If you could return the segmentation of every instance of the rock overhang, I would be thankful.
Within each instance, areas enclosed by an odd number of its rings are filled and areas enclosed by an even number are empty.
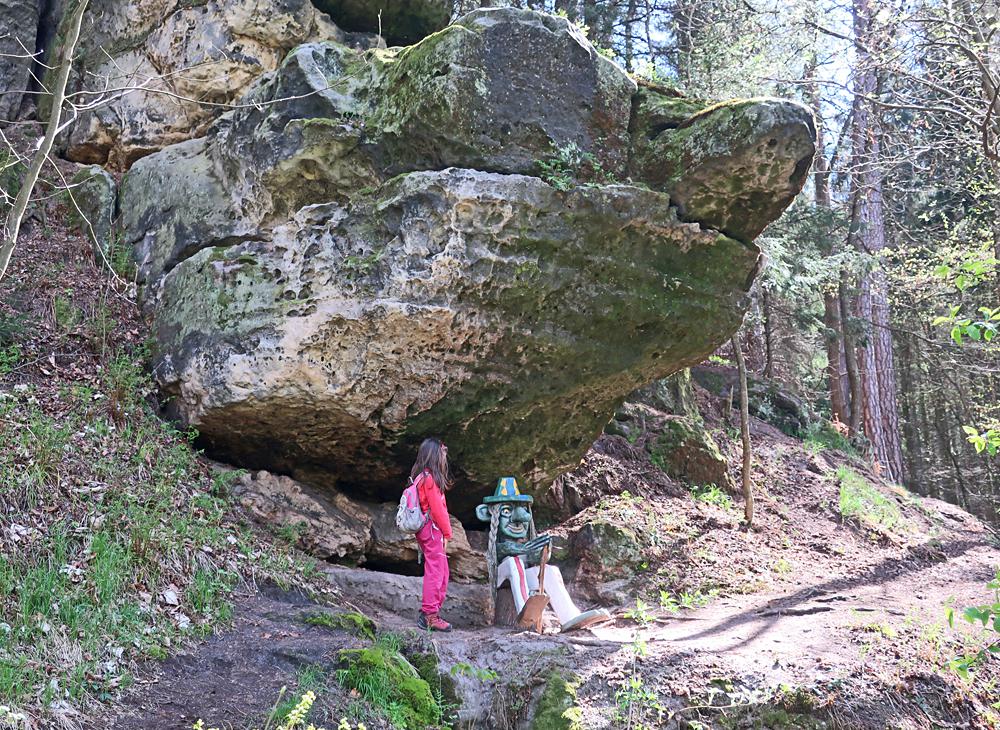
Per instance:
[[[124,186],[127,235],[136,247],[155,328],[156,376],[177,418],[198,427],[212,453],[251,467],[284,471],[315,484],[338,485],[379,497],[392,497],[419,439],[432,433],[444,436],[467,484],[487,484],[501,473],[515,473],[537,488],[574,466],[621,401],[634,388],[704,358],[738,326],[759,254],[751,238],[793,198],[804,179],[813,144],[812,116],[800,105],[778,100],[742,100],[710,107],[636,84],[558,19],[527,11],[481,10],[408,50],[359,53],[328,42],[297,47],[274,75],[251,90],[248,105],[219,122],[209,138],[168,149],[135,165]],[[526,59],[506,76],[523,80],[505,87],[497,68],[519,62],[509,53],[492,65],[491,46],[526,29],[538,54],[542,38],[580,64],[571,102],[585,89],[586,104],[540,105],[528,80],[546,67]],[[558,191],[538,177],[538,161],[570,144],[602,156],[610,179]],[[501,142],[484,134],[484,120],[520,125]],[[409,106],[392,96],[422,88],[439,94]],[[302,99],[291,106],[272,103],[292,90]],[[453,497],[460,509],[471,509],[477,498]],[[558,93],[555,84],[534,84],[541,95]]]

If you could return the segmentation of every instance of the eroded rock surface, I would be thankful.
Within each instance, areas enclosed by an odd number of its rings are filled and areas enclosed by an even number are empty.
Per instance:
[[[395,523],[396,505],[389,503],[377,504],[358,501],[334,490],[314,487],[300,483],[288,477],[261,471],[243,475],[234,487],[234,495],[253,515],[307,552],[321,559],[340,564],[389,567],[397,571],[419,573],[416,539],[397,530]],[[448,553],[452,576],[460,580],[477,580],[486,578],[485,555],[471,547],[462,524],[452,517],[453,539],[449,542]]]
[[[137,255],[147,305],[154,313],[157,380],[168,395],[173,416],[198,428],[210,452],[248,467],[281,471],[309,484],[335,485],[376,500],[396,499],[415,446],[429,433],[444,437],[464,484],[448,498],[459,512],[477,504],[482,486],[507,473],[517,473],[531,490],[574,467],[628,392],[704,358],[739,325],[760,254],[751,237],[777,215],[801,185],[814,147],[811,115],[800,105],[768,99],[710,107],[635,84],[621,69],[600,55],[567,21],[531,11],[479,10],[410,48],[361,52],[337,43],[306,43],[249,91],[240,109],[224,116],[207,135],[138,161],[123,182],[124,230]],[[542,160],[566,159],[566,150],[588,154],[601,179],[545,181],[539,177]],[[643,124],[629,128],[634,111]]]
[[[76,162],[105,164],[125,170],[139,158],[168,145],[204,134],[208,124],[244,93],[250,83],[266,72],[273,71],[292,47],[309,40],[346,40],[344,33],[308,0],[261,2],[257,0],[210,0],[206,2],[177,2],[173,0],[149,0],[139,3],[124,3],[119,0],[92,0],[86,13],[70,91],[109,91],[110,103],[83,114],[72,126],[64,143],[66,156]]]

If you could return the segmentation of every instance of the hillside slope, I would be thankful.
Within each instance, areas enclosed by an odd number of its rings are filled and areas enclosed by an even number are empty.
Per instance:
[[[22,727],[187,728],[200,718],[213,727],[261,727],[274,706],[287,714],[290,699],[311,688],[319,694],[312,718],[333,727],[344,717],[376,727],[448,724],[483,727],[822,727],[867,728],[996,727],[996,663],[984,665],[968,682],[943,668],[949,659],[986,642],[973,626],[947,624],[946,609],[984,602],[1000,557],[993,532],[958,508],[886,485],[855,456],[786,436],[764,421],[753,420],[758,513],[752,531],[741,528],[739,504],[725,491],[668,477],[657,447],[674,416],[639,402],[640,424],[625,436],[605,435],[540,505],[558,521],[559,559],[581,601],[615,608],[615,622],[575,635],[536,635],[483,626],[483,585],[455,585],[446,608],[459,627],[453,634],[428,636],[411,631],[420,579],[316,563],[290,549],[286,535],[263,532],[228,497],[229,478],[198,458],[185,437],[156,419],[142,361],[143,324],[129,289],[95,264],[88,242],[69,225],[64,203],[52,199],[36,213],[0,302],[0,546],[0,701]],[[405,703],[372,702],[350,679],[362,656],[414,667],[421,681]],[[704,422],[734,474],[739,448],[714,396],[696,391]]]

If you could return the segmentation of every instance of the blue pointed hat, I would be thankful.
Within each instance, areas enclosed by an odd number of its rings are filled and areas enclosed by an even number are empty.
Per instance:
[[[521,494],[518,488],[516,479],[512,476],[499,478],[495,492],[492,496],[488,496],[483,499],[483,503],[488,504],[507,502],[516,502],[533,503],[533,497],[529,495]]]

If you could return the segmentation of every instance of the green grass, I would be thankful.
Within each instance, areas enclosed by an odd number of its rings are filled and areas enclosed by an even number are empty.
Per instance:
[[[31,389],[0,401],[0,499],[7,508],[0,516],[0,704],[46,718],[47,709],[57,700],[83,708],[94,700],[107,699],[130,682],[130,671],[138,659],[165,657],[181,637],[203,635],[232,618],[231,593],[245,575],[296,576],[298,568],[291,556],[263,545],[231,517],[224,483],[232,476],[215,476],[197,457],[189,442],[190,437],[158,419],[145,402],[151,385],[134,359],[121,354],[105,362],[100,384],[64,386],[56,399]]]
[[[891,530],[901,523],[901,515],[898,505],[893,501],[887,498],[873,486],[861,475],[849,467],[842,466],[837,469],[836,475],[840,483],[839,508],[841,515],[845,518],[853,518],[863,525],[876,530]]]
[[[802,434],[804,447],[811,452],[816,453],[829,449],[837,450],[850,455],[858,455],[857,450],[848,438],[834,429],[831,423],[827,421],[822,421],[814,424]]]

